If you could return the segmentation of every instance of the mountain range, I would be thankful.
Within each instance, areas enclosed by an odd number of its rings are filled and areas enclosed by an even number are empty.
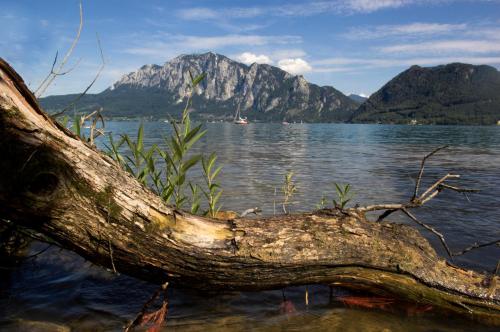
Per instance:
[[[191,113],[193,117],[208,119],[212,118],[229,119],[233,117],[237,108],[241,107],[241,114],[251,120],[272,121],[296,121],[321,122],[344,121],[358,108],[359,104],[332,87],[326,86],[321,87],[307,82],[303,76],[290,74],[274,66],[255,63],[249,66],[232,60],[222,55],[209,52],[204,54],[179,56],[161,66],[155,65],[146,65],[134,72],[125,75],[109,88],[98,94],[85,95],[78,103],[78,110],[86,112],[103,106],[105,116],[123,116],[127,117],[148,116],[165,119],[168,115],[179,115],[184,106],[185,98],[189,91],[190,73],[194,76],[203,73],[207,75],[194,92]],[[53,96],[40,99],[42,106],[50,112],[60,110],[70,103],[77,95]]]
[[[407,123],[411,121],[423,124],[470,124],[485,125],[497,123],[500,119],[500,72],[493,67],[485,65],[474,65],[457,63],[427,68],[413,66],[395,77],[374,94],[353,113],[350,122],[358,122]]]
[[[176,117],[182,112],[189,89],[190,76],[206,72],[206,77],[193,93],[192,116],[203,120],[220,119],[231,120],[237,108],[241,107],[241,114],[254,121],[285,121],[378,123],[469,124],[493,124],[500,120],[500,74],[495,68],[484,65],[478,66],[456,63],[428,68],[413,66],[395,77],[367,99],[353,94],[347,96],[330,86],[320,86],[307,82],[302,75],[293,75],[271,65],[255,63],[249,66],[232,60],[222,55],[211,53],[179,56],[162,65],[145,65],[138,70],[125,75],[106,90],[97,94],[88,94],[79,100],[76,109],[82,112],[88,112],[100,107],[105,110],[104,115],[110,117],[144,117],[161,118]],[[48,112],[58,112],[72,102],[78,95],[41,97],[40,102]]]

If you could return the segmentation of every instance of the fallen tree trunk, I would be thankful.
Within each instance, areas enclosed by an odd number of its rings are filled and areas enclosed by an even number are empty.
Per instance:
[[[165,205],[160,198],[125,172],[112,160],[55,122],[42,111],[20,77],[5,62],[0,59],[0,189],[0,212],[3,219],[43,233],[64,247],[95,263],[144,280],[210,289],[261,290],[304,284],[328,284],[392,294],[404,299],[436,306],[498,324],[500,320],[500,290],[496,286],[498,278],[454,267],[438,256],[431,246],[413,227],[385,222],[379,223],[367,221],[362,211],[349,213],[338,210],[255,219],[214,220],[188,214]]]

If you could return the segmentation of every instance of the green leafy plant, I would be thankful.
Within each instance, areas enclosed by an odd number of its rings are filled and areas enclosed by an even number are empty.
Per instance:
[[[86,138],[83,132],[82,133],[82,128],[84,124],[83,118],[82,115],[75,113],[73,119],[71,129],[77,136],[86,141]]]
[[[293,178],[294,172],[290,170],[285,176],[284,181],[282,188],[283,196],[284,194],[284,199],[282,205],[283,210],[286,215],[288,212],[286,207],[290,204],[290,200],[296,191],[297,189],[294,183]]]
[[[166,183],[163,184],[162,196],[166,202],[170,202],[170,199],[173,198],[175,206],[180,209],[189,198],[184,192],[187,172],[201,160],[202,156],[199,154],[189,156],[188,154],[193,145],[202,137],[205,135],[206,131],[201,129],[203,125],[192,127],[189,113],[192,97],[192,91],[203,79],[206,75],[202,74],[194,78],[191,74],[191,92],[188,97],[182,116],[180,123],[172,120],[173,134],[169,137],[165,137],[165,142],[169,150],[156,149],[165,163],[165,167]]]
[[[104,143],[104,145],[106,148],[106,154],[119,163],[120,166],[125,169],[125,160],[123,156],[120,152],[121,147],[125,141],[123,137],[123,135],[119,141],[115,141],[112,134],[110,132],[108,135],[108,144]]]
[[[215,217],[217,213],[221,207],[217,205],[221,195],[222,191],[219,186],[215,181],[223,166],[221,166],[214,168],[217,157],[215,153],[213,153],[207,158],[202,158],[202,164],[207,190],[203,190],[204,195],[208,203],[208,210],[206,214],[211,217]]]
[[[189,185],[191,192],[191,198],[190,200],[191,204],[191,208],[190,210],[192,214],[197,214],[200,208],[200,196],[199,187],[197,184],[189,183]]]
[[[333,199],[333,203],[335,208],[338,208],[342,210],[346,207],[349,202],[354,198],[354,194],[350,192],[351,187],[349,183],[344,185],[342,184],[334,183],[336,191],[337,196],[337,200]]]
[[[324,209],[326,206],[328,201],[326,197],[327,196],[322,196],[322,197],[318,204],[316,204],[316,209],[321,210],[319,209]]]
[[[200,209],[202,192],[207,201],[208,209],[205,213],[213,217],[219,211],[218,202],[222,192],[215,180],[222,167],[213,168],[217,158],[214,152],[206,159],[202,159],[201,154],[190,154],[193,145],[205,135],[206,131],[202,129],[202,124],[193,127],[189,113],[192,102],[192,93],[198,84],[206,77],[205,73],[195,77],[190,74],[191,82],[189,86],[189,93],[180,121],[170,121],[173,131],[171,135],[164,138],[166,149],[155,145],[146,150],[144,143],[144,124],[140,124],[135,140],[127,135],[121,135],[119,140],[114,139],[112,135],[108,134],[108,141],[104,144],[108,155],[118,162],[120,166],[134,176],[142,183],[151,187],[166,203],[173,204],[178,208],[183,208],[188,201],[191,205],[191,213],[198,213]],[[82,129],[87,120],[92,120],[90,127],[92,143],[97,134],[102,134],[101,130],[96,129],[98,119],[104,122],[99,110],[85,116],[75,115],[72,125],[73,132],[85,140],[89,140]],[[207,190],[201,190],[200,186],[189,181],[188,172],[202,160],[203,171]],[[163,168],[157,168],[158,157],[163,161]],[[186,186],[190,188],[190,193],[186,193]]]
[[[156,145],[154,145],[150,148],[146,150],[144,146],[144,126],[142,122],[138,129],[136,140],[132,140],[128,135],[122,135],[122,139],[126,144],[132,156],[125,155],[126,162],[122,164],[128,172],[135,176],[142,184],[146,185],[148,177],[155,169],[155,158],[154,153],[156,149]],[[110,143],[111,147],[113,144],[111,141]],[[112,148],[112,152],[116,149]],[[118,155],[117,159],[121,159]]]

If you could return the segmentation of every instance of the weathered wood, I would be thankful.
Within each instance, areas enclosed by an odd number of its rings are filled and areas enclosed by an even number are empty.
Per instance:
[[[366,220],[362,212],[345,214],[335,210],[255,219],[213,220],[175,210],[121,169],[113,160],[96,150],[56,123],[42,111],[20,77],[4,61],[0,60],[0,195],[0,213],[3,218],[46,234],[66,248],[72,250],[95,263],[141,279],[162,283],[167,282],[196,288],[258,290],[305,284],[340,284],[346,287],[389,293],[417,302],[429,304],[495,323],[500,323],[500,290],[496,286],[499,278],[464,270],[447,264],[414,228],[392,223],[376,223]]]

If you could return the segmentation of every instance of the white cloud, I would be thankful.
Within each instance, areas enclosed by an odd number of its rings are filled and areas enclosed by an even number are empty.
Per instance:
[[[441,41],[437,41],[418,43],[394,45],[390,46],[382,47],[379,50],[384,53],[420,53],[424,52],[429,53],[448,53],[453,52],[468,53],[472,54],[477,53],[481,53],[500,52],[500,43],[486,40],[481,41],[475,40],[445,40]]]
[[[253,53],[247,52],[245,52],[241,54],[235,59],[245,64],[250,65],[254,63],[265,64],[271,64],[272,60],[266,55],[262,54],[258,55]]]
[[[207,50],[214,50],[218,48],[233,46],[256,46],[284,44],[294,44],[302,42],[302,38],[298,36],[282,35],[284,36],[256,35],[249,35],[231,34],[233,35],[212,36],[208,37],[179,35],[170,35],[154,36],[149,42],[141,39],[141,46],[126,48],[124,52],[130,54],[139,55],[156,56],[164,58],[166,54],[172,55],[189,52]]]
[[[376,11],[381,9],[392,8],[396,8],[411,4],[419,1],[411,0],[346,0],[344,1],[340,1],[343,7],[350,10],[357,12],[371,12]]]
[[[331,12],[339,14],[370,13],[380,10],[404,7],[412,5],[429,4],[434,5],[442,3],[449,3],[459,0],[337,0],[323,1],[320,0],[316,1],[304,1],[299,4],[286,4],[278,6],[229,7],[216,8],[217,10],[205,7],[198,7],[188,8],[177,11],[177,16],[183,19],[190,20],[205,20],[226,19],[235,18],[233,19],[250,18],[261,16],[308,16],[322,14]],[[489,0],[477,0],[480,1],[491,1]]]
[[[412,65],[432,66],[456,62],[467,63],[478,65],[481,64],[496,65],[500,65],[500,56],[482,57],[477,57],[471,56],[467,57],[453,56],[448,57],[430,57],[408,58],[403,59],[395,58],[331,58],[319,60],[312,63],[314,66],[313,72],[323,73],[330,72],[348,72],[381,68],[402,67],[408,67]]]
[[[488,39],[492,40],[496,40],[497,43],[500,38],[500,28],[494,27],[480,27],[470,30],[469,30],[464,33],[468,36],[473,36],[476,38]]]
[[[212,19],[214,19],[218,17],[218,13],[215,11],[211,9],[207,8],[188,8],[190,9],[186,9],[178,11],[177,14],[180,17],[187,20]]]
[[[306,56],[306,52],[301,49],[280,49],[278,50],[273,51],[270,53],[270,57],[275,60],[279,59],[288,58],[300,58]]]
[[[448,34],[455,33],[458,31],[463,31],[467,29],[468,25],[466,24],[451,24],[429,23],[416,22],[415,23],[400,25],[390,25],[370,26],[350,29],[349,32],[343,36],[350,39],[367,39],[402,36],[406,37],[425,36],[434,36],[438,34]]]
[[[278,61],[278,67],[294,75],[306,73],[306,72],[310,72],[312,69],[311,65],[310,65],[304,60],[300,58],[290,58],[288,59],[282,59]]]
[[[250,18],[262,15],[264,10],[262,7],[238,7],[226,8],[215,10],[209,8],[201,7],[197,7],[193,8],[189,8],[180,10],[177,12],[177,16],[183,19],[190,20],[205,20],[216,19],[221,17],[242,18]]]
[[[274,36],[252,35],[238,35],[228,35],[207,37],[193,36],[183,36],[179,38],[181,43],[189,48],[204,48],[211,49],[219,47],[239,45],[253,45],[280,44],[299,43],[303,40],[298,36]]]

